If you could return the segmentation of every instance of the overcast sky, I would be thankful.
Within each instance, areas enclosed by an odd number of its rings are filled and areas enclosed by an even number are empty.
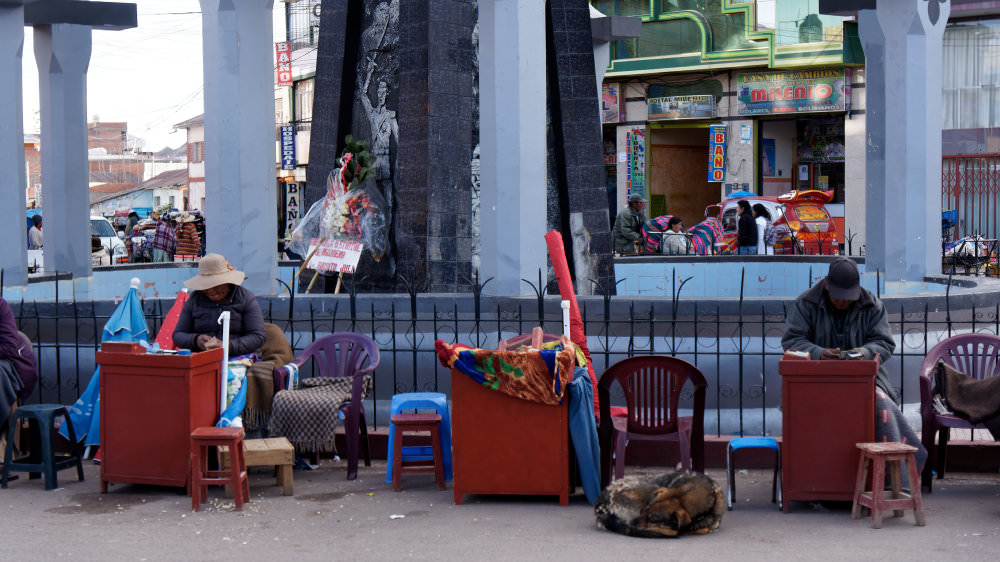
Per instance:
[[[129,134],[145,140],[145,150],[156,151],[166,146],[177,147],[185,142],[184,131],[172,132],[173,125],[203,112],[202,42],[200,5],[198,0],[134,0],[138,10],[138,28],[120,31],[94,31],[92,35],[92,52],[88,75],[87,118],[92,121],[96,115],[102,121],[127,121]],[[23,63],[24,123],[26,133],[38,133],[38,79],[31,28],[25,28]],[[283,26],[283,3],[275,1],[276,23]]]

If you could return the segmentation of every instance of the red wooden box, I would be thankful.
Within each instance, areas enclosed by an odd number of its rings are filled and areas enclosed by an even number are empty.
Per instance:
[[[782,379],[782,482],[783,508],[787,513],[790,501],[813,501],[817,500],[852,501],[855,485],[859,453],[855,443],[874,441],[875,399],[875,379],[878,369],[878,360],[808,360],[784,359],[778,362]]]
[[[464,494],[558,495],[560,505],[568,505],[569,486],[568,397],[558,407],[511,398],[497,391],[484,388],[459,371],[453,369],[451,377],[453,460],[453,487],[455,504],[462,504]]]
[[[106,492],[109,481],[184,487],[189,483],[190,463],[190,433],[197,427],[215,425],[219,415],[223,350],[217,349],[185,356],[109,351],[99,351],[96,358],[100,368],[100,409],[102,458],[101,469],[101,491]]]

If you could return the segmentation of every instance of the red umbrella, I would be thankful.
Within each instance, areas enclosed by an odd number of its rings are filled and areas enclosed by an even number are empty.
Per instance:
[[[171,350],[175,349],[172,339],[172,335],[178,321],[182,308],[188,298],[188,294],[186,290],[178,291],[178,293],[174,303],[164,319],[155,341],[163,349]]]

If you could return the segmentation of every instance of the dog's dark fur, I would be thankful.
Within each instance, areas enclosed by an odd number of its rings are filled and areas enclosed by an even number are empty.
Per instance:
[[[651,478],[628,477],[612,482],[601,494],[594,506],[598,527],[631,536],[650,537],[675,537],[682,534],[706,534],[718,528],[726,508],[722,490],[719,485],[706,475],[695,472],[675,472]]]

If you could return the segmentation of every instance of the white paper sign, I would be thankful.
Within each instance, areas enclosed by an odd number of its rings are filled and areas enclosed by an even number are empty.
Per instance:
[[[327,239],[313,254],[314,250],[319,242],[319,238],[313,238],[310,243],[309,251],[312,255],[306,267],[318,271],[353,273],[357,266],[363,247],[362,243]]]

